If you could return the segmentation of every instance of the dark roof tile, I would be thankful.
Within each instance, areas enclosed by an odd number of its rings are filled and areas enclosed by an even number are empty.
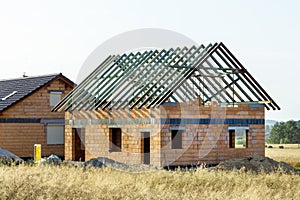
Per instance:
[[[74,83],[65,77],[61,74],[50,74],[52,75],[47,75],[32,77],[26,77],[14,79],[4,80],[0,80],[0,112],[4,111],[6,109],[19,101],[32,93],[40,88],[58,77],[62,77],[72,84],[73,85]]]

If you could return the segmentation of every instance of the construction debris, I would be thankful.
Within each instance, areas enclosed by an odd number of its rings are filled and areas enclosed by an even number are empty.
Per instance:
[[[50,156],[46,158],[47,162],[47,163],[57,165],[59,165],[62,161],[57,155],[51,154]]]

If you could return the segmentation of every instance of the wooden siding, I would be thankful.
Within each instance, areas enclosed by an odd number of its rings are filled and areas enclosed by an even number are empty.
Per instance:
[[[0,123],[0,146],[17,155],[21,157],[33,157],[33,152],[34,144],[42,144],[42,156],[48,156],[52,154],[55,154],[59,156],[64,156],[64,145],[48,145],[46,140],[47,136],[47,126],[42,123]],[[12,118],[35,119],[64,119],[64,112],[51,112],[50,99],[50,95],[49,91],[54,90],[59,90],[64,91],[63,97],[72,90],[72,86],[68,84],[62,79],[58,78],[33,93],[1,113],[0,114],[0,118]]]

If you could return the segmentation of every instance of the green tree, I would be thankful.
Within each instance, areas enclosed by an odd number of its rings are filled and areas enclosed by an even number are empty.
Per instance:
[[[265,131],[268,132],[272,131],[271,130],[271,125],[266,125],[265,127]]]
[[[291,120],[286,122],[285,133],[285,143],[290,144],[297,143],[299,132],[300,130],[298,125],[296,121]]]
[[[298,121],[297,122],[298,130],[299,130],[297,138],[298,147],[299,149],[300,141],[300,120]]]
[[[269,143],[278,144],[282,141],[279,140],[284,139],[285,126],[285,122],[276,122],[273,127],[270,133],[270,136],[268,140]]]
[[[268,142],[270,143],[279,144],[286,144],[299,143],[300,141],[300,121],[288,120],[290,121],[284,122],[277,122],[273,127],[271,130],[270,135]]]

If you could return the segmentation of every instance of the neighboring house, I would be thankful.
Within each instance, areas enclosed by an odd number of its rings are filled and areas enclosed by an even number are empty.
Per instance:
[[[15,154],[20,157],[33,157],[34,148],[34,144],[41,144],[42,148],[42,156],[47,156],[53,154],[63,157],[64,155],[64,113],[55,113],[51,112],[51,108],[57,104],[61,99],[73,89],[74,83],[70,80],[61,74],[54,74],[52,75],[48,75],[32,77],[26,77],[7,80],[0,80],[0,146]]]
[[[106,157],[120,162],[136,164],[150,164],[158,166],[166,166],[189,165],[203,163],[209,163],[214,164],[230,158],[265,154],[265,108],[275,110],[280,108],[252,76],[222,43],[198,47],[154,50],[118,55],[111,55],[56,106],[51,110],[56,111],[66,111],[65,144],[65,159],[74,160],[86,160],[97,157]]]

